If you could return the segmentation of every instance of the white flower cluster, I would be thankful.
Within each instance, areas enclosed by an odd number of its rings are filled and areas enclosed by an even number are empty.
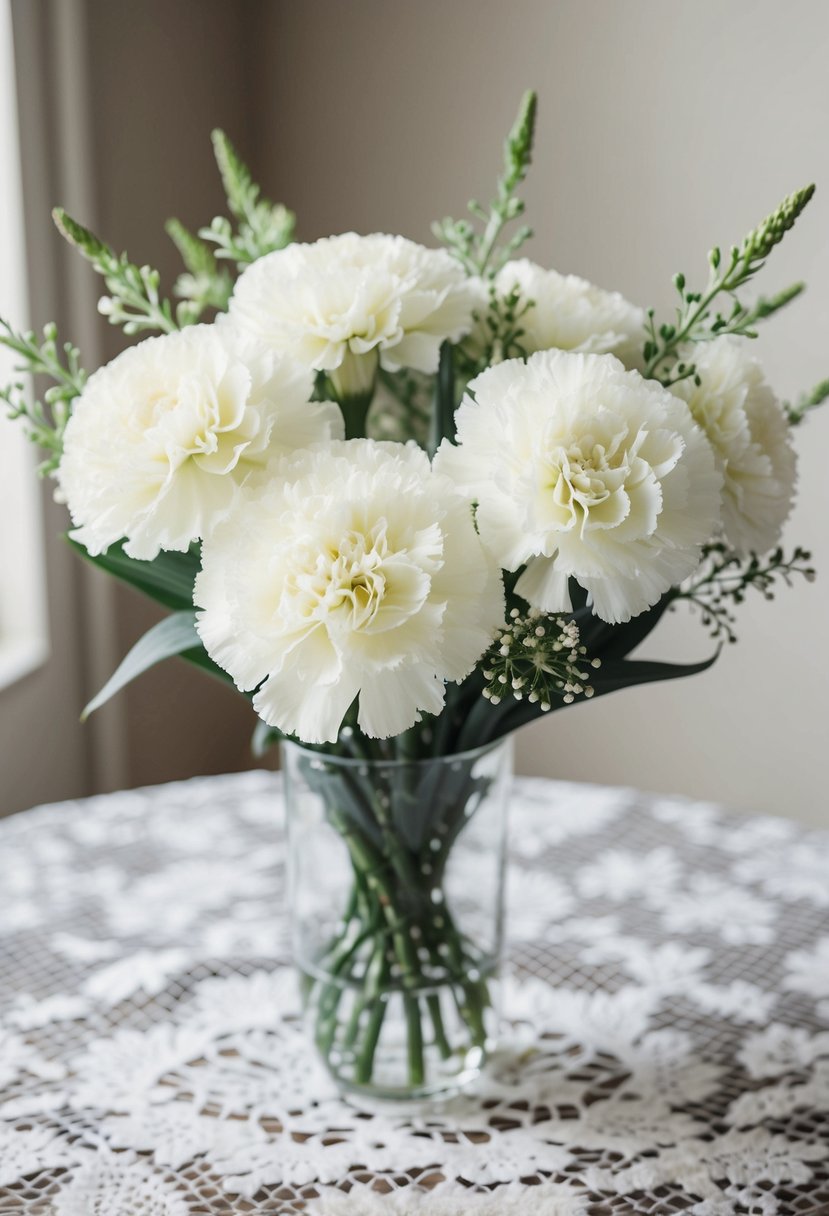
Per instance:
[[[229,320],[242,333],[318,371],[326,372],[340,398],[370,392],[378,365],[392,371],[405,367],[430,374],[437,370],[440,344],[446,339],[456,341],[470,330],[473,310],[480,302],[480,287],[466,278],[460,265],[444,250],[428,250],[400,236],[343,234],[308,244],[295,244],[255,261],[238,280],[230,303]]]
[[[743,340],[717,338],[693,353],[697,374],[666,388],[632,370],[643,313],[620,296],[523,260],[506,263],[493,282],[494,299],[513,298],[523,356],[494,364],[471,381],[456,412],[457,442],[444,441],[433,463],[415,446],[343,438],[348,401],[372,395],[379,368],[435,374],[442,342],[466,340],[466,351],[487,348],[485,289],[446,252],[425,249],[401,237],[345,234],[267,254],[240,275],[226,318],[139,343],[90,377],[66,429],[59,479],[79,540],[94,555],[121,541],[129,557],[145,560],[204,541],[196,590],[200,633],[208,653],[248,692],[265,721],[308,742],[333,742],[354,702],[361,730],[378,738],[401,733],[424,713],[440,713],[446,681],[463,680],[480,661],[509,654],[483,671],[493,705],[504,691],[547,705],[550,695],[589,695],[583,650],[562,617],[532,652],[533,639],[555,613],[571,611],[571,584],[582,587],[595,614],[611,624],[630,620],[695,571],[705,543],[720,538],[738,552],[765,551],[776,543],[792,502],[796,467],[785,416]],[[515,591],[531,608],[528,617],[515,609],[496,653],[489,650],[505,619],[501,569],[517,572]],[[509,666],[518,652],[536,664],[527,675]],[[338,403],[311,400],[324,382]]]
[[[710,446],[683,403],[659,385],[625,369],[615,357],[548,351],[492,367],[473,380],[457,412],[457,446],[443,444],[435,461],[478,504],[476,518],[482,538],[506,570],[523,570],[515,591],[545,613],[571,610],[569,579],[575,579],[591,596],[597,614],[608,622],[622,622],[652,606],[672,585],[688,576],[699,564],[700,548],[717,527],[721,481]]]
[[[789,426],[784,412],[767,383],[758,360],[749,352],[746,341],[721,336],[693,353],[699,384],[691,377],[675,385],[673,390],[686,401],[697,424],[705,431],[723,475],[722,528],[727,543],[738,553],[765,553],[778,543],[784,523],[791,511],[796,477],[796,457],[791,442]]]
[[[203,545],[203,569],[196,582],[195,601],[201,608],[198,629],[208,651],[245,690],[257,689],[253,704],[265,722],[314,743],[335,741],[348,707],[359,697],[358,726],[370,737],[387,737],[404,731],[425,712],[440,713],[446,680],[459,681],[470,673],[503,619],[504,604],[499,570],[478,540],[468,502],[431,468],[427,456],[413,444],[379,443],[365,439],[329,444],[285,459],[261,495],[249,498]]]
[[[125,537],[128,556],[151,561],[162,549],[184,551],[231,510],[243,485],[255,482],[283,452],[342,435],[342,418],[334,404],[308,402],[312,391],[311,372],[261,351],[242,361],[214,326],[199,325],[168,336],[149,338],[122,353],[92,376],[75,406],[66,431],[59,473],[60,487],[77,530],[72,535],[94,555]]]

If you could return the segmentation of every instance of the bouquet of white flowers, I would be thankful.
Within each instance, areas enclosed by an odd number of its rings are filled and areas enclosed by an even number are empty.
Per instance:
[[[487,1043],[498,930],[483,953],[448,905],[448,876],[456,839],[472,832],[472,812],[501,786],[489,756],[497,742],[539,715],[634,684],[692,674],[714,662],[681,665],[628,658],[671,604],[695,606],[715,639],[734,640],[734,608],[752,588],[766,595],[775,580],[811,572],[808,553],[778,547],[796,483],[791,428],[829,395],[826,382],[791,406],[777,401],[749,347],[758,325],[799,295],[802,284],[747,304],[740,293],[808,204],[813,186],[791,195],[737,246],[709,253],[707,282],[697,290],[676,274],[677,315],[665,324],[617,294],[515,257],[530,231],[503,232],[524,210],[517,192],[530,164],[536,97],[528,93],[505,146],[505,162],[492,205],[470,204],[471,218],[435,224],[442,249],[427,249],[400,236],[347,234],[292,244],[293,214],[264,200],[224,135],[213,136],[231,214],[192,235],[175,220],[167,228],[185,260],[174,304],[161,296],[156,272],[129,262],[60,210],[57,226],[105,279],[99,309],[128,334],[153,332],[87,378],[73,345],[59,346],[53,325],[39,338],[3,324],[0,341],[18,354],[21,368],[54,381],[40,401],[16,383],[3,393],[11,413],[26,422],[73,520],[69,540],[93,563],[163,603],[171,613],[137,644],[88,712],[157,660],[177,654],[237,686],[258,713],[257,749],[280,737],[300,743],[287,767],[299,801],[315,800],[348,861],[348,898],[323,925],[313,949],[299,943],[317,1042],[343,1084],[367,1085],[383,1071],[378,1045],[395,993],[401,994],[405,1076],[382,1075],[384,1093],[440,1090],[429,1052],[456,1076],[466,1076]],[[297,828],[305,857],[321,858]]]

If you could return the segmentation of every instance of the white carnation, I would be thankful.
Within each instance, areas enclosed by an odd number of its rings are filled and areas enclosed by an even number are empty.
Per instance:
[[[425,454],[415,446],[356,439],[322,445],[284,460],[267,489],[242,503],[205,543],[193,599],[200,608],[198,629],[207,651],[244,690],[257,689],[253,704],[264,721],[309,743],[334,742],[346,711],[359,694],[359,726],[372,738],[397,735],[418,720],[422,711],[438,714],[444,703],[444,682],[467,676],[503,621],[504,607],[500,573],[476,534],[470,507],[450,482],[434,473]]]
[[[671,391],[682,396],[712,445],[724,476],[722,507],[722,522],[725,539],[738,553],[765,553],[779,543],[782,527],[791,510],[796,478],[796,458],[785,413],[765,380],[761,365],[749,350],[747,340],[722,337],[695,348],[692,356],[701,382],[698,386],[692,378],[677,383]]]
[[[527,259],[508,262],[495,278],[496,292],[503,298],[516,289],[518,293],[517,311],[521,314],[517,325],[523,331],[517,340],[525,354],[552,349],[590,353],[614,353],[628,364],[640,354],[644,339],[645,312],[618,293],[606,291],[575,275],[564,275],[552,269],[545,269]]]
[[[440,344],[445,340],[458,341],[472,326],[472,311],[479,302],[479,291],[447,251],[430,250],[400,236],[346,233],[307,244],[294,244],[255,261],[239,278],[229,305],[230,323],[311,368],[327,372],[341,397],[370,390],[378,364],[392,371],[405,367],[428,373],[437,371]]]
[[[610,622],[622,622],[652,606],[668,588],[689,575],[698,564],[700,548],[717,526],[721,483],[711,448],[684,405],[658,384],[628,370],[613,356],[547,351],[492,367],[472,381],[456,415],[458,447],[443,444],[434,463],[478,502],[476,519],[482,538],[506,570],[526,566],[515,589],[533,605],[550,612],[571,609],[567,579],[574,578],[590,594],[596,615]]]
[[[313,386],[310,372],[268,353],[237,357],[213,326],[201,324],[171,335],[149,338],[123,352],[91,377],[75,405],[65,433],[64,451],[59,471],[60,487],[76,527],[73,536],[95,555],[124,537],[127,555],[149,561],[162,549],[183,551],[230,510],[243,483],[281,454],[342,433],[342,418],[335,404],[308,402]]]

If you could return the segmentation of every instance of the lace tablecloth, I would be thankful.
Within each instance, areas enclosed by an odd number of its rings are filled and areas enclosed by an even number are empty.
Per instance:
[[[634,792],[524,780],[517,782],[511,825],[510,962],[504,1043],[478,1092],[433,1110],[366,1112],[337,1098],[301,1035],[279,899],[284,867],[279,778],[254,771],[45,807],[0,823],[0,1216],[180,1216],[306,1212],[310,1216],[475,1216],[578,1216],[686,1212],[695,1216],[829,1212],[829,840],[782,820],[730,817],[712,805],[644,797]]]

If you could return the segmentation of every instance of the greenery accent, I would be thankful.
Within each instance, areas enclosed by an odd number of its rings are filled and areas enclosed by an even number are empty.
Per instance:
[[[440,347],[439,365],[436,379],[429,437],[427,447],[428,454],[432,457],[444,439],[454,441],[456,432],[455,425],[455,412],[457,404],[455,397],[454,351],[450,342],[444,342]]]
[[[206,309],[211,308],[220,312],[226,310],[233,286],[232,276],[226,267],[219,267],[213,252],[207,244],[191,232],[177,219],[171,218],[165,225],[166,232],[175,245],[181,256],[187,272],[180,275],[174,286],[174,294],[187,303],[177,309],[181,323],[196,323]]]
[[[505,245],[497,245],[504,227],[521,216],[526,206],[515,192],[526,176],[531,162],[537,107],[537,94],[529,90],[522,99],[518,114],[504,144],[504,166],[496,185],[496,197],[487,208],[474,199],[467,206],[476,223],[466,219],[455,220],[447,217],[432,224],[432,231],[471,275],[485,275],[491,279],[533,233],[527,225],[521,225]]]
[[[725,544],[717,543],[706,546],[703,562],[697,573],[680,588],[669,594],[671,602],[685,601],[701,612],[703,625],[708,628],[711,638],[737,642],[734,608],[743,603],[750,589],[757,591],[767,600],[774,600],[774,587],[781,582],[792,587],[794,575],[799,575],[812,582],[816,576],[810,552],[798,546],[788,559],[780,547],[763,557],[753,553],[744,557],[730,550]]]
[[[829,380],[823,380],[808,392],[801,394],[795,405],[786,403],[784,406],[790,425],[799,425],[808,412],[824,403],[829,397]]]
[[[70,416],[73,401],[80,395],[87,377],[80,365],[80,350],[68,341],[60,346],[56,326],[52,323],[45,326],[40,341],[34,331],[18,332],[6,321],[0,317],[0,344],[18,356],[15,372],[35,376],[44,375],[53,381],[41,399],[31,394],[27,385],[20,381],[14,381],[0,391],[0,400],[5,401],[10,419],[22,418],[28,438],[47,454],[38,467],[40,476],[54,475],[62,455],[64,432]]]
[[[173,613],[162,619],[138,640],[100,691],[86,706],[81,715],[82,722],[120,691],[135,678],[162,660],[201,647],[201,642],[195,627],[196,613],[192,610]]]
[[[367,434],[378,439],[404,441],[413,439],[424,448],[428,447],[434,401],[434,377],[411,369],[401,369],[392,373],[381,367],[378,372],[378,387],[367,419]]]
[[[247,167],[238,155],[224,132],[217,129],[211,133],[215,157],[225,190],[229,209],[238,222],[236,231],[227,217],[215,217],[209,227],[199,229],[199,236],[216,246],[216,257],[234,261],[240,269],[268,253],[285,247],[292,242],[296,215],[281,204],[274,204],[261,196],[260,188],[255,184]]]
[[[200,567],[200,550],[198,545],[192,545],[188,552],[162,551],[151,561],[134,559],[125,554],[121,543],[111,546],[103,553],[94,555],[67,534],[67,542],[77,554],[106,573],[126,583],[172,611],[192,610],[194,581]]]
[[[486,313],[474,315],[478,328],[473,341],[467,341],[458,347],[459,361],[466,379],[470,379],[489,366],[514,358],[527,358],[529,353],[522,341],[525,333],[522,323],[525,316],[534,307],[534,301],[522,298],[518,287],[513,287],[504,295],[499,295],[494,283],[490,281]]]
[[[487,683],[482,694],[494,707],[507,698],[539,705],[541,713],[549,712],[553,701],[560,700],[570,705],[578,696],[592,697],[594,691],[589,682],[590,672],[582,669],[588,665],[597,669],[601,664],[599,659],[587,660],[587,648],[580,644],[579,626],[570,618],[546,615],[537,609],[531,609],[523,615],[517,607],[510,611],[508,623],[483,658],[483,676]]]
[[[809,185],[784,199],[779,206],[745,237],[739,246],[733,245],[726,260],[718,246],[709,253],[709,279],[704,291],[693,291],[687,288],[685,274],[678,273],[673,280],[680,299],[674,323],[656,324],[654,310],[649,310],[646,325],[647,338],[644,346],[645,376],[659,380],[667,386],[697,375],[695,365],[683,357],[684,349],[691,344],[710,340],[723,334],[756,337],[755,323],[773,314],[800,294],[803,285],[795,284],[770,299],[761,299],[752,309],[742,304],[735,294],[761,269],[770,253],[793,226],[813,196],[816,187]],[[722,312],[712,309],[719,296],[731,297],[730,311]]]
[[[802,282],[797,282],[770,297],[759,296],[751,308],[746,323],[751,326],[774,315],[779,311],[801,295],[806,289],[806,284]]]
[[[112,248],[75,220],[63,208],[55,208],[52,213],[58,231],[72,244],[103,278],[109,295],[102,296],[98,303],[98,311],[108,318],[111,324],[120,326],[128,336],[146,331],[175,332],[180,325],[188,322],[187,309],[183,310],[181,317],[175,319],[171,303],[159,295],[160,274],[149,266],[139,266],[129,261],[127,253],[117,254]]]

